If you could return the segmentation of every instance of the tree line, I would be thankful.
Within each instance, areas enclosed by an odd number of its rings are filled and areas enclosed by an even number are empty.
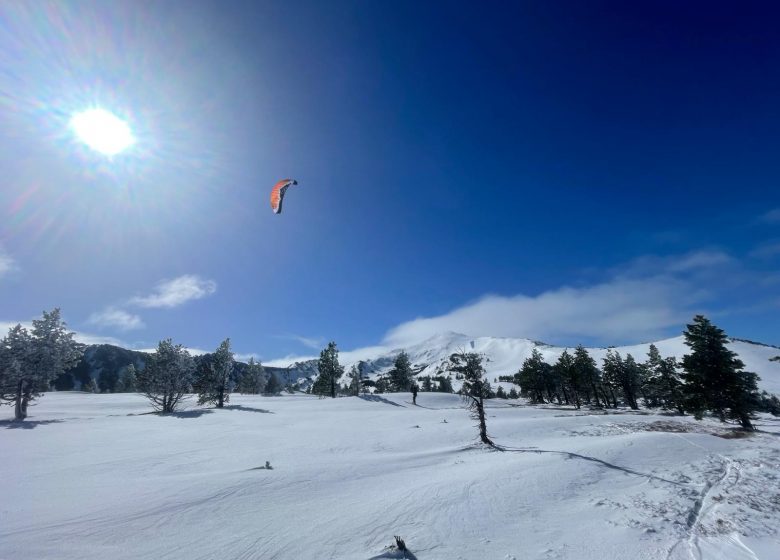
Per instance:
[[[764,411],[780,415],[780,402],[776,396],[758,390],[759,377],[753,372],[744,371],[744,364],[726,345],[728,338],[724,332],[703,316],[697,315],[684,331],[685,344],[691,349],[679,362],[673,357],[663,357],[656,346],[651,344],[645,361],[640,363],[630,353],[623,357],[617,350],[609,349],[600,369],[584,347],[580,345],[571,353],[566,349],[554,364],[546,363],[537,348],[512,378],[502,377],[503,381],[512,381],[521,387],[521,395],[533,403],[552,403],[573,405],[579,409],[584,403],[591,406],[617,408],[621,403],[635,410],[643,403],[646,407],[673,410],[681,414],[690,413],[700,420],[706,412],[711,412],[724,421],[728,418],[738,421],[743,428],[753,430],[751,416],[753,412]]]
[[[195,358],[181,345],[167,339],[159,342],[156,351],[148,356],[142,368],[136,369],[132,363],[123,368],[116,383],[116,392],[137,392],[147,397],[154,409],[164,413],[174,412],[188,393],[196,393],[198,404],[212,404],[220,409],[229,402],[230,394],[236,390],[245,394],[276,393],[281,390],[281,385],[274,375],[267,374],[263,366],[252,358],[237,376],[235,362],[229,339],[225,339],[214,353]],[[75,333],[69,332],[58,307],[32,322],[31,331],[19,324],[9,329],[7,335],[0,340],[0,403],[13,406],[15,419],[21,421],[27,417],[29,405],[45,392],[51,390],[53,381],[65,371],[75,366],[83,355],[86,346],[75,341]],[[93,392],[100,392],[94,378],[83,389]]]
[[[780,415],[780,399],[757,389],[757,374],[744,371],[744,365],[726,345],[726,333],[698,314],[684,331],[685,343],[692,350],[679,362],[673,357],[663,357],[655,345],[651,345],[645,361],[640,363],[630,353],[623,357],[617,350],[609,349],[600,368],[581,344],[571,353],[566,349],[553,365],[546,362],[536,348],[515,375],[498,377],[520,386],[519,394],[514,388],[507,393],[499,386],[495,392],[483,375],[482,358],[472,353],[458,352],[450,357],[447,370],[463,383],[460,393],[470,399],[470,406],[480,414],[475,398],[516,398],[523,395],[532,404],[547,403],[614,408],[624,405],[636,410],[641,405],[692,414],[699,419],[707,412],[712,412],[722,420],[734,419],[747,429],[752,429],[751,414],[758,410]],[[276,376],[267,374],[262,365],[253,359],[238,374],[229,339],[225,339],[214,353],[195,358],[181,345],[167,339],[159,342],[157,348],[138,369],[131,363],[122,370],[116,383],[116,391],[141,393],[148,398],[154,409],[164,413],[174,412],[188,393],[196,393],[199,405],[210,404],[220,408],[229,402],[230,394],[235,391],[247,394],[276,393],[282,388]],[[29,404],[50,388],[53,380],[80,360],[86,347],[75,341],[56,308],[33,321],[31,331],[18,324],[0,341],[0,403],[12,404],[17,421],[26,418]],[[367,392],[406,392],[412,390],[453,392],[450,376],[418,376],[406,352],[399,353],[392,368],[375,380],[366,379],[364,361],[353,365],[348,373],[348,385],[340,383],[346,369],[339,362],[337,344],[331,341],[321,352],[318,362],[318,376],[306,392],[322,396],[357,395]],[[83,388],[98,393],[96,381]],[[477,382],[473,372],[481,371]]]

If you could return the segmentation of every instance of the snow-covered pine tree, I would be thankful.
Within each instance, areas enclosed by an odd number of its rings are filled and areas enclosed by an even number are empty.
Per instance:
[[[229,401],[229,396],[232,389],[231,376],[234,365],[234,359],[230,344],[230,339],[226,338],[210,358],[202,362],[195,385],[198,393],[198,404],[202,405],[209,403],[213,404],[218,408],[223,408],[224,404]]]
[[[97,380],[95,378],[91,378],[89,383],[86,385],[85,390],[86,391],[91,393],[96,394],[100,393],[100,388],[99,388]]]
[[[192,358],[185,348],[179,344],[174,345],[171,339],[159,341],[157,351],[150,356],[143,370],[137,373],[137,389],[149,399],[154,409],[163,413],[170,413],[174,412],[191,387],[194,379],[195,364]]]
[[[344,373],[344,367],[339,364],[338,355],[338,351],[336,343],[331,341],[326,348],[321,351],[318,367],[319,375],[315,385],[321,392],[326,386],[332,398],[336,398],[338,381]]]
[[[267,374],[261,363],[255,361],[251,356],[239,380],[239,391],[243,394],[259,394],[264,392],[268,379]]]
[[[362,372],[363,362],[359,362],[359,364],[354,364],[350,369],[348,376],[350,380],[349,391],[351,395],[355,396],[359,396],[361,391],[362,385]]]
[[[473,418],[478,421],[479,433],[480,440],[487,445],[494,445],[487,434],[486,419],[484,408],[484,399],[488,397],[490,391],[489,384],[484,378],[485,371],[482,363],[483,357],[476,353],[468,353],[461,351],[450,356],[449,370],[463,377],[463,385],[461,393],[468,402]]]
[[[136,370],[134,364],[131,363],[122,370],[117,383],[115,391],[119,393],[127,393],[136,391]]]
[[[410,390],[413,378],[411,364],[408,355],[404,350],[396,357],[393,368],[389,373],[391,386],[391,390],[395,392],[407,392]]]
[[[744,429],[752,431],[751,413],[757,409],[760,397],[757,388],[758,375],[743,371],[744,365],[737,355],[726,347],[728,339],[725,333],[702,315],[696,315],[684,333],[685,342],[691,349],[691,353],[684,356],[682,360],[684,385],[683,390],[686,410],[692,411],[697,419],[701,418],[705,410],[713,410],[723,422],[728,417],[738,420]]]
[[[83,354],[84,346],[74,341],[74,333],[68,331],[65,323],[61,318],[60,309],[56,308],[49,312],[44,311],[41,319],[34,320],[31,333],[19,325],[11,328],[2,343],[8,364],[3,399],[14,404],[16,420],[25,420],[29,403],[49,389],[52,381],[62,373],[77,363]]]

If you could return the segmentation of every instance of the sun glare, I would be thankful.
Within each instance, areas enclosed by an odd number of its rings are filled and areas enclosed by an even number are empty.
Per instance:
[[[134,144],[135,140],[128,124],[110,112],[103,109],[96,108],[77,113],[70,119],[70,125],[77,137],[89,147],[105,155],[116,155]]]

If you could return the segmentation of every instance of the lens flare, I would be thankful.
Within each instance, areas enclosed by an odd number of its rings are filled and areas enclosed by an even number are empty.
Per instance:
[[[99,108],[87,110],[74,114],[70,121],[70,126],[78,138],[88,146],[96,151],[106,155],[113,156],[123,151],[135,143],[135,139],[128,124],[110,112]]]

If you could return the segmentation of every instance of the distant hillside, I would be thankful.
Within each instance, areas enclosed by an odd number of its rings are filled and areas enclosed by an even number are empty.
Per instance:
[[[79,390],[89,385],[92,379],[95,379],[101,392],[114,392],[117,382],[122,371],[131,364],[139,371],[143,369],[149,356],[147,352],[126,349],[121,347],[107,344],[87,346],[84,355],[76,366],[59,376],[54,382],[54,386],[58,391]],[[280,384],[286,384],[287,371],[285,368],[267,367],[266,371],[276,377]],[[246,367],[246,363],[236,362],[234,370],[234,377],[238,378]],[[196,363],[209,359],[212,354],[205,354],[198,356],[194,356]]]

